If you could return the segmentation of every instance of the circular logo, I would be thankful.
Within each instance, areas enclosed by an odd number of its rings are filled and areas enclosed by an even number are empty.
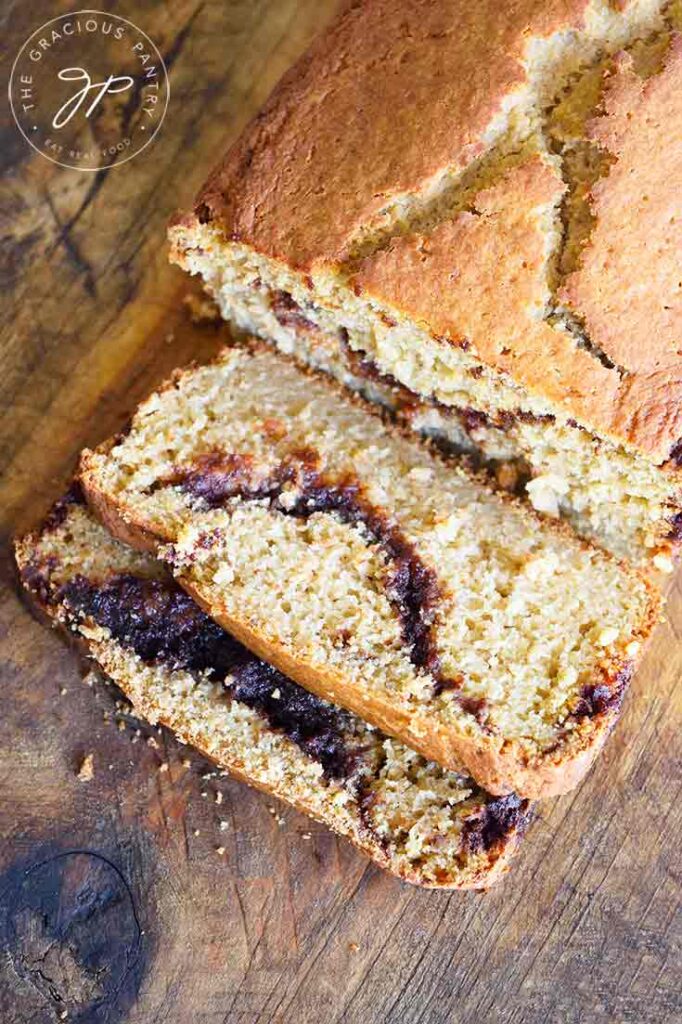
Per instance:
[[[147,35],[131,22],[112,14],[88,10],[58,17],[44,24],[27,39],[15,59],[9,82],[9,100],[15,120],[24,137],[35,150],[56,164],[85,171],[97,171],[127,162],[148,146],[161,126],[169,100],[169,85],[166,67],[159,51]]]

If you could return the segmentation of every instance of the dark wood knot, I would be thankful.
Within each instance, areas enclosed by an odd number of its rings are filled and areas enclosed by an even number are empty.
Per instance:
[[[56,854],[26,869],[10,871],[5,877],[3,938],[17,974],[32,985],[59,1016],[66,1011],[70,1024],[113,1024],[121,1020],[135,1000],[143,972],[143,952],[142,933],[130,888],[121,872],[114,864],[98,853],[78,850]]]

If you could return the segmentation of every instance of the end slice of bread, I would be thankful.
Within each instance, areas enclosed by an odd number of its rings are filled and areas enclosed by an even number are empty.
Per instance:
[[[171,259],[201,279],[225,318],[291,352],[304,353],[301,331],[317,330],[345,377],[357,368],[398,383],[409,402],[420,406],[415,426],[455,438],[487,463],[511,462],[532,504],[545,515],[565,517],[581,535],[658,572],[670,572],[682,538],[682,361],[680,357],[682,210],[682,5],[676,0],[451,3],[447,0],[373,0],[347,7],[291,70],[203,185],[191,210],[175,219],[170,229]]]
[[[312,695],[245,650],[192,602],[160,562],[121,545],[93,518],[75,489],[55,507],[42,530],[17,542],[16,553],[22,581],[43,612],[69,632],[132,702],[136,713],[151,723],[161,722],[236,777],[278,797],[345,836],[383,868],[416,885],[449,888],[486,888],[505,873],[529,818],[528,804],[514,795],[496,799],[480,789],[463,768],[456,771],[441,768],[347,712]]]
[[[625,688],[657,614],[657,598],[644,576],[573,536],[567,528],[543,521],[516,501],[493,493],[478,479],[442,460],[433,450],[406,437],[326,379],[304,372],[283,357],[256,348],[227,350],[217,362],[180,373],[139,407],[128,433],[82,458],[82,479],[89,501],[118,537],[144,548],[162,545],[178,579],[212,617],[263,658],[307,688],[346,707],[448,768],[465,767],[489,792],[534,798],[566,791],[580,781],[617,717]]]

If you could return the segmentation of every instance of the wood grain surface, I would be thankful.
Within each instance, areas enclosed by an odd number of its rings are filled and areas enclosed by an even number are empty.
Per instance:
[[[117,430],[138,398],[177,364],[212,353],[220,343],[223,328],[193,324],[183,303],[189,283],[166,263],[165,224],[173,209],[187,203],[227,137],[235,134],[336,5],[328,0],[142,0],[112,4],[99,0],[100,7],[130,18],[153,37],[169,64],[172,93],[167,119],[151,147],[127,165],[92,175],[55,166],[31,151],[7,114],[3,124],[3,340],[0,369],[3,561],[0,618],[0,1019],[3,1024],[45,1024],[63,1019],[88,1024],[304,1024],[323,1020],[327,1024],[489,1024],[662,1024],[682,1020],[682,917],[680,913],[681,755],[682,587],[673,580],[668,612],[626,701],[624,715],[602,759],[578,791],[542,807],[512,873],[503,885],[486,895],[420,892],[383,875],[347,845],[302,817],[228,779],[204,778],[208,766],[168,737],[132,722],[105,683],[86,680],[75,655],[31,616],[16,590],[9,550],[10,535],[33,524],[67,482],[78,451]],[[42,22],[78,5],[19,1],[2,5],[6,70],[24,38]],[[78,778],[79,765],[92,752],[95,775],[89,783]]]

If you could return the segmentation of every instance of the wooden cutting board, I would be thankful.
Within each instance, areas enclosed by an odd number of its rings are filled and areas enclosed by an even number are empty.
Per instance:
[[[217,349],[224,328],[193,323],[184,304],[189,281],[166,264],[165,224],[173,209],[188,202],[227,135],[235,134],[336,5],[328,0],[221,0],[165,3],[141,0],[106,5],[146,29],[169,60],[173,95],[162,131],[144,154],[122,167],[92,175],[57,167],[32,152],[8,117],[1,134],[9,221],[3,241],[4,288],[0,447],[2,466],[3,593],[0,614],[2,680],[0,724],[0,1016],[3,1024],[41,1024],[66,1019],[84,1024],[224,1024],[332,1022],[567,1024],[663,1024],[682,1019],[680,882],[682,703],[677,683],[682,671],[682,589],[672,580],[667,621],[659,627],[613,739],[592,774],[576,792],[542,807],[509,879],[487,895],[420,892],[381,874],[345,843],[275,802],[227,779],[204,778],[208,767],[172,740],[130,720],[105,684],[86,685],[77,657],[32,618],[16,591],[8,545],[11,534],[32,525],[69,478],[78,451],[117,430],[136,401],[172,367]],[[12,55],[32,29],[70,6],[37,0],[8,6],[4,38]],[[76,773],[85,755],[93,754],[94,778],[83,782]]]

